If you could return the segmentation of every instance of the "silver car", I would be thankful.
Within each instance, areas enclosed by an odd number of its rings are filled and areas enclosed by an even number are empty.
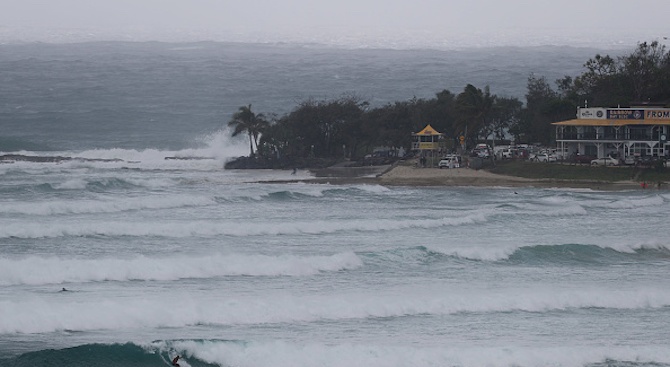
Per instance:
[[[557,157],[555,155],[547,153],[538,153],[534,158],[535,161],[540,162],[555,162],[557,161]]]
[[[598,158],[591,161],[591,165],[613,166],[619,165],[619,160],[608,156],[609,157]]]

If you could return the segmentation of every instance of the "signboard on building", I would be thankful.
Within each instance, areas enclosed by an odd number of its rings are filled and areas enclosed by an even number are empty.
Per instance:
[[[649,119],[654,120],[662,119],[666,120],[670,119],[670,109],[665,109],[661,110],[646,110],[645,113],[645,119]]]
[[[419,149],[422,150],[437,150],[439,149],[439,145],[438,143],[428,142],[420,142],[419,145]]]
[[[580,119],[605,119],[606,117],[606,110],[603,108],[579,108],[578,111],[577,117]]]
[[[607,119],[618,120],[622,119],[635,120],[641,120],[645,118],[644,110],[634,109],[607,109]]]

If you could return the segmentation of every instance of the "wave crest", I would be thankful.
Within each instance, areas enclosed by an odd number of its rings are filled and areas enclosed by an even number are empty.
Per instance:
[[[71,259],[30,257],[23,259],[0,259],[0,285],[12,285],[25,284],[34,285],[110,281],[129,281],[133,280],[154,281],[165,281],[189,278],[206,278],[243,275],[252,276],[304,276],[316,274],[320,272],[337,271],[359,268],[364,264],[354,252],[345,252],[327,256],[305,256],[285,255],[277,256],[255,255],[212,255],[204,257],[169,258],[150,258],[142,256],[131,259]]]

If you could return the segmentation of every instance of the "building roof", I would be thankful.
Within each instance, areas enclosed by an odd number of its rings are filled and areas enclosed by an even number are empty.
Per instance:
[[[571,119],[573,120],[559,121],[561,122],[552,123],[552,125],[561,126],[614,126],[637,125],[670,125],[670,119],[656,119],[652,120],[638,119]]]
[[[443,134],[437,131],[429,124],[424,128],[424,129],[417,133],[414,134],[416,135],[443,135]]]

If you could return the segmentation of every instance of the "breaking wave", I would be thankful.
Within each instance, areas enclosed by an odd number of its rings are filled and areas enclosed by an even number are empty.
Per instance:
[[[141,297],[121,298],[90,297],[80,292],[63,292],[61,297],[44,298],[40,296],[26,297],[20,300],[0,300],[0,314],[11,316],[0,319],[0,334],[26,334],[62,331],[131,330],[166,327],[175,328],[199,325],[213,325],[217,326],[316,322],[323,321],[433,315],[451,315],[459,313],[558,312],[579,309],[609,309],[628,310],[665,308],[670,306],[670,290],[662,285],[642,287],[634,289],[607,289],[597,286],[574,289],[555,286],[502,288],[493,290],[488,287],[464,289],[445,285],[424,285],[373,293],[360,290],[319,295],[290,295],[284,290],[268,291],[261,297],[229,297],[224,291],[205,295],[172,290],[160,293],[148,292]]]
[[[445,226],[454,226],[485,222],[487,215],[483,213],[476,213],[460,217],[447,217],[435,219],[416,219],[406,220],[390,219],[295,221],[276,223],[223,223],[212,221],[194,221],[182,223],[178,226],[173,223],[145,221],[141,223],[120,221],[99,222],[95,221],[87,222],[63,222],[39,224],[35,223],[25,223],[20,226],[7,226],[0,228],[0,238],[52,238],[70,236],[147,236],[180,238],[194,237],[231,236],[236,237],[270,235],[304,235],[325,234],[348,231],[359,231],[372,232],[394,230],[400,230],[410,228],[435,228]]]
[[[469,367],[480,366],[503,367],[511,366],[528,367],[550,366],[571,367],[666,367],[670,365],[670,354],[664,346],[640,346],[634,349],[620,348],[613,346],[563,346],[543,347],[451,346],[447,345],[439,347],[420,345],[389,346],[365,343],[324,343],[312,342],[301,344],[283,341],[199,340],[178,340],[174,341],[156,341],[144,344],[131,343],[121,344],[85,344],[65,349],[48,349],[25,353],[17,356],[0,358],[1,365],[21,367],[50,366],[57,360],[59,365],[72,366],[144,366],[171,365],[169,361],[176,355],[183,356],[179,363],[183,366],[203,367],[226,366],[249,367],[270,365],[280,367],[310,367],[314,366],[333,367],[405,366],[425,367],[432,366],[458,366]]]
[[[143,256],[130,259],[72,259],[31,257],[20,259],[0,259],[0,285],[13,285],[24,284],[35,285],[88,282],[141,280],[146,281],[166,281],[190,278],[206,278],[243,275],[252,276],[303,276],[316,274],[320,272],[337,271],[359,268],[363,265],[362,260],[351,251],[327,256],[307,256],[285,255],[274,256],[258,255],[210,255],[201,257],[151,258]]]

